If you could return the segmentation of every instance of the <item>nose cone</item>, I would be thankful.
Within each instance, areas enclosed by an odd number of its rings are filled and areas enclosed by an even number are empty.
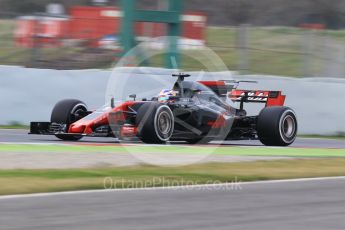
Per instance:
[[[76,123],[72,124],[69,128],[69,133],[84,133],[84,132],[86,125],[79,123]]]

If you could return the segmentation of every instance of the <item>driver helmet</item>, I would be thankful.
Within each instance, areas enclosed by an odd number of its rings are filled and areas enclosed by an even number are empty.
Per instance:
[[[161,102],[165,102],[169,101],[172,96],[176,96],[177,94],[177,92],[173,90],[169,89],[164,89],[159,93],[158,97],[158,101]]]

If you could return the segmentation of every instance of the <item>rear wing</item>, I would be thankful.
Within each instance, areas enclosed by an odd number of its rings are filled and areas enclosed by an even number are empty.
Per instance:
[[[243,103],[264,103],[266,107],[273,106],[283,106],[285,102],[286,96],[280,91],[258,90],[243,90],[237,89],[238,85],[242,82],[251,83],[258,83],[253,81],[199,81],[199,83],[203,84],[208,87],[219,96],[223,98],[228,98],[235,102],[241,102],[241,108],[243,108]]]
[[[272,91],[252,90],[241,90],[233,89],[228,95],[228,96],[231,100],[235,102],[248,103],[265,103],[266,107],[273,106],[283,106],[285,102],[286,97],[284,94],[283,96],[281,91]]]

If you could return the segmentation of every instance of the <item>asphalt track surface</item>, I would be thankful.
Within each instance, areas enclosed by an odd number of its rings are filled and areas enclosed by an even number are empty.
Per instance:
[[[32,143],[51,144],[72,143],[70,142],[64,142],[58,139],[53,136],[33,135],[28,135],[28,130],[12,130],[0,129],[0,143]],[[289,147],[306,148],[338,148],[342,149],[345,148],[345,140],[322,139],[310,138],[299,138]],[[116,138],[103,138],[85,137],[79,142],[83,143],[108,144],[114,144],[118,143]],[[228,146],[264,146],[258,141],[227,141],[221,145]]]
[[[239,184],[236,188],[227,186],[211,187],[169,189],[109,191],[87,192],[65,194],[21,197],[0,197],[0,217],[1,229],[7,230],[16,229],[37,230],[54,229],[92,230],[97,229],[138,229],[142,230],[181,229],[197,230],[202,229],[222,229],[227,230],[254,229],[307,230],[344,229],[345,223],[344,215],[345,211],[345,177],[336,179],[302,180],[283,182],[270,182],[247,184]]]

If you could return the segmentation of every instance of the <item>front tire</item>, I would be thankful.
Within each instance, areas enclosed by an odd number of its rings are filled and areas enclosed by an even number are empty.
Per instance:
[[[170,108],[166,105],[158,103],[146,103],[142,105],[138,111],[136,119],[136,125],[137,123],[139,137],[143,142],[151,144],[163,144],[170,140],[174,130],[174,116]]]
[[[288,146],[292,144],[295,140],[297,135],[297,130],[298,128],[296,115],[294,111],[290,108],[277,106],[278,107],[268,107],[263,109],[260,113],[258,117],[257,127],[257,131],[259,139],[264,145],[269,146]]]
[[[65,132],[68,132],[69,126],[73,123],[82,118],[82,113],[87,111],[87,107],[83,101],[72,99],[66,99],[68,100],[63,100],[57,103],[55,106],[52,111],[51,118],[51,123],[64,124],[66,125]],[[56,137],[62,140],[69,141],[76,141],[81,139],[83,137],[80,135],[73,135],[57,134]]]

